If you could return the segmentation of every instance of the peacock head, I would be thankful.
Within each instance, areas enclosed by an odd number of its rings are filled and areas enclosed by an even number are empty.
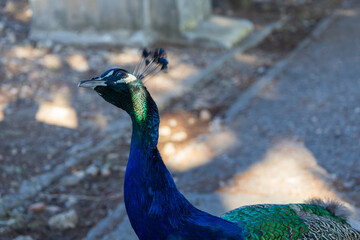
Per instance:
[[[113,68],[106,71],[98,77],[93,78],[89,80],[82,81],[77,85],[80,87],[90,88],[94,90],[107,101],[131,114],[134,110],[134,108],[139,104],[135,101],[146,101],[145,97],[149,95],[143,83],[145,78],[150,75],[167,69],[166,52],[162,49],[157,49],[151,52],[146,49],[144,49],[142,53],[142,59],[137,65],[132,73],[124,69],[118,68]]]

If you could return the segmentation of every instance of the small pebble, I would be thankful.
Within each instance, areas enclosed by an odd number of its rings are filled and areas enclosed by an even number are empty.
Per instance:
[[[67,202],[65,204],[66,207],[71,207],[78,203],[78,200],[76,196],[69,196]]]
[[[30,211],[36,212],[40,212],[44,210],[46,206],[47,205],[43,202],[39,202],[31,204],[28,208]]]
[[[5,23],[1,22],[0,23],[0,33],[4,30],[5,26]]]
[[[64,176],[60,181],[60,185],[67,187],[74,186],[78,184],[78,182],[79,184],[81,180],[82,179],[77,176],[73,175],[68,175],[70,176]]]
[[[58,206],[54,205],[46,205],[44,210],[47,212],[52,213],[50,214],[54,214],[60,211],[62,209]]]
[[[13,155],[17,155],[18,154],[18,150],[16,148],[12,148],[14,149],[11,149],[11,154]]]
[[[86,172],[86,174],[94,177],[98,175],[100,171],[100,170],[97,166],[93,165],[89,165],[91,166],[88,166],[85,172]]]
[[[23,235],[19,236],[12,240],[33,240],[33,238],[32,237],[27,235],[25,236],[26,235]]]
[[[19,222],[15,221],[17,220],[12,218],[8,220],[0,220],[0,226],[6,226],[10,227],[18,223]]]
[[[17,188],[18,186],[19,188],[19,182],[15,181],[11,181],[11,184],[10,182],[11,187]]]
[[[200,111],[200,120],[203,121],[208,121],[210,120],[212,116],[209,110],[204,109]]]
[[[107,153],[106,159],[109,160],[114,160],[119,159],[119,154],[117,153],[109,153],[108,155]]]
[[[111,175],[111,171],[110,167],[103,167],[101,170],[101,176],[104,177],[109,177]]]
[[[78,221],[78,216],[75,210],[70,210],[70,211],[62,213],[56,215],[51,217],[48,222],[48,225],[52,228],[60,230],[64,230],[71,229],[75,228]]]
[[[74,174],[74,176],[79,177],[77,178],[83,179],[86,175],[85,171],[76,171]]]

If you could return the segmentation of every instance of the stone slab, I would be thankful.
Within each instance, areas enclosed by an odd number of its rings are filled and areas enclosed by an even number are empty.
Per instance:
[[[105,44],[135,46],[147,46],[157,41],[175,43],[192,43],[196,40],[201,40],[203,44],[210,44],[215,42],[218,46],[230,47],[244,38],[253,28],[250,21],[229,19],[224,17],[211,16],[211,2],[207,0],[173,0],[169,1],[155,0],[117,0],[88,0],[86,4],[81,0],[64,1],[48,0],[31,0],[31,7],[33,14],[30,33],[30,37],[35,40],[50,40],[58,42],[76,44]],[[222,37],[218,37],[220,32]]]
[[[217,45],[223,47],[229,48],[243,40],[246,37],[252,32],[254,28],[253,24],[249,21],[244,19],[234,19],[226,17],[213,15],[208,19],[202,22],[192,31],[185,31],[184,34],[189,40],[195,41],[199,41],[203,42],[208,45],[212,44],[215,46]]]

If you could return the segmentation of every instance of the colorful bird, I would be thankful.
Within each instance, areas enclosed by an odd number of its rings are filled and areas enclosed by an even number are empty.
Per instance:
[[[324,202],[320,200],[315,200],[302,204],[272,205],[254,205],[241,207],[225,214],[222,218],[211,215],[194,207],[178,190],[171,175],[165,165],[157,148],[160,122],[157,106],[143,83],[147,76],[159,71],[167,69],[166,53],[162,48],[154,51],[143,50],[142,59],[133,72],[118,68],[114,68],[105,72],[99,77],[80,82],[78,86],[92,88],[105,100],[128,113],[132,121],[132,134],[129,158],[125,176],[124,191],[125,205],[131,224],[139,239],[146,240],[153,240],[204,239],[208,240],[233,239],[312,239],[335,240],[343,239],[356,240],[360,239],[359,227],[356,223],[348,221],[348,211],[340,204],[333,202]]]

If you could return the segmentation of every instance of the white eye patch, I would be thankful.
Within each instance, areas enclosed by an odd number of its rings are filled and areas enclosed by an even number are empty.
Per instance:
[[[137,80],[137,79],[134,75],[130,74],[128,74],[128,76],[123,80],[127,83]]]
[[[116,84],[127,83],[123,80],[125,79],[119,79],[121,80],[118,80],[115,82]]]
[[[126,84],[136,80],[138,79],[133,75],[131,74],[127,74],[127,77],[116,81],[117,84],[123,83],[127,83]]]

